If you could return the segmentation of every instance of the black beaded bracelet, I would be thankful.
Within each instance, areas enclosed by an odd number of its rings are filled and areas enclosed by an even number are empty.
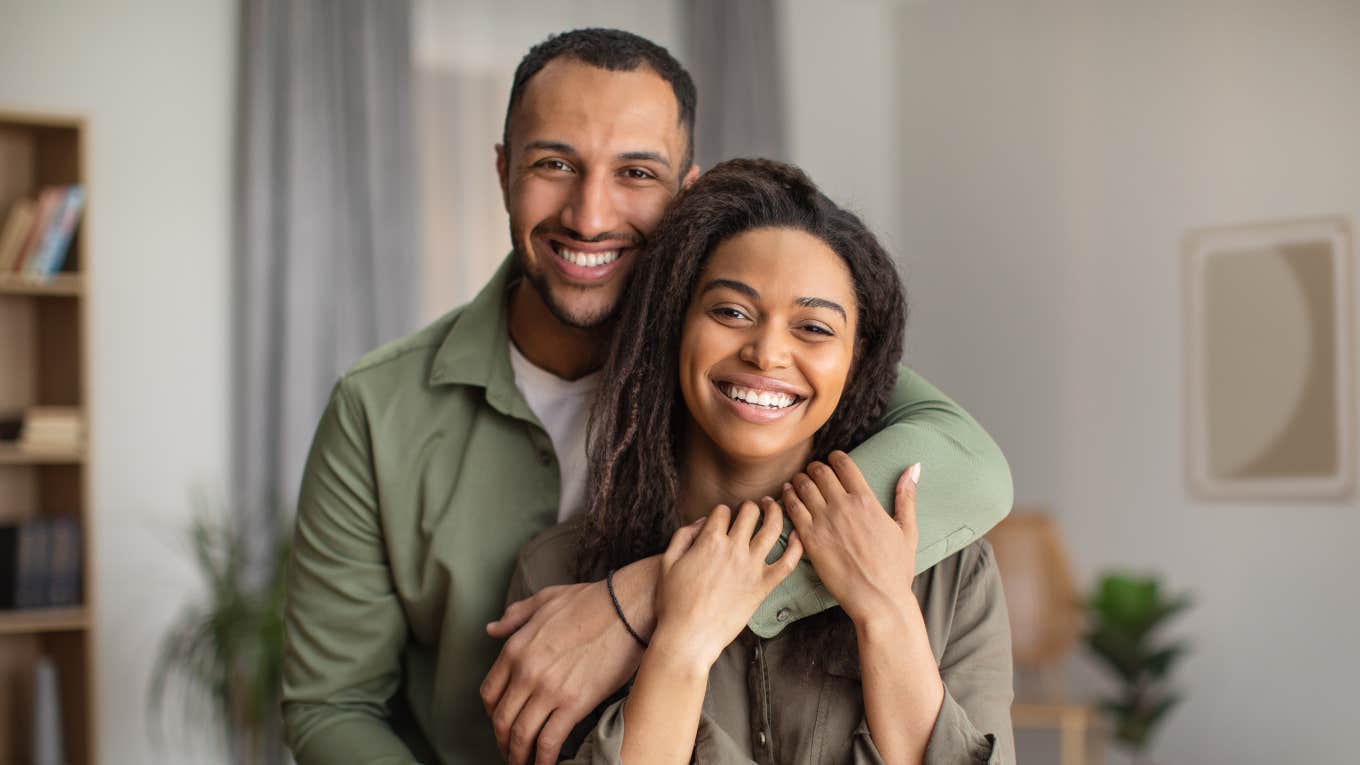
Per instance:
[[[616,570],[611,569],[606,576],[606,580],[607,588],[615,610],[621,622],[628,632],[638,643],[644,650],[648,647],[648,643],[629,623],[625,615],[615,592],[613,581],[613,576]]]

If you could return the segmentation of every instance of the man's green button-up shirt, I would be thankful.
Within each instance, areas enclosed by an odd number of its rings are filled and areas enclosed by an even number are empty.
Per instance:
[[[485,633],[485,625],[500,614],[518,550],[532,537],[558,521],[559,469],[550,439],[516,387],[509,358],[506,299],[515,271],[509,258],[475,300],[415,334],[368,354],[339,380],[319,425],[306,466],[300,496],[285,610],[284,715],[286,738],[300,765],[403,762],[486,763],[500,758],[478,688],[501,646]],[[888,508],[897,475],[915,461],[926,465],[918,499],[921,547],[916,564],[922,570],[972,542],[1009,512],[1012,496],[1009,468],[994,442],[973,419],[923,379],[903,367],[892,404],[879,432],[851,454]],[[754,632],[770,637],[793,621],[834,604],[805,564],[773,593],[750,622]]]

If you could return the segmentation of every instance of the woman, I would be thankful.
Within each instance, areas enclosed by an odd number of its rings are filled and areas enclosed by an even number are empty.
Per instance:
[[[523,549],[511,589],[512,601],[551,584],[598,578],[622,564],[664,551],[656,596],[657,624],[627,697],[606,706],[576,756],[579,762],[999,763],[1012,761],[1010,647],[999,577],[987,543],[977,542],[913,579],[916,538],[914,497],[923,466],[915,465],[899,479],[895,515],[885,513],[844,451],[861,441],[888,401],[900,358],[906,306],[892,261],[856,216],[832,204],[799,170],[772,161],[738,160],[719,164],[679,196],[638,263],[592,416],[590,509],[582,519],[545,532]],[[760,602],[796,565],[803,552],[840,605],[767,641],[744,629]],[[796,529],[775,558],[785,512]]]

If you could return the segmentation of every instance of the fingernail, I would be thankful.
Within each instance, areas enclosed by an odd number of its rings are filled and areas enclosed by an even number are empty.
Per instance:
[[[791,490],[792,486],[790,482],[786,482],[783,484],[783,488],[786,492],[787,491]]]
[[[908,479],[914,484],[918,484],[922,469],[921,463],[916,463],[911,466],[908,471]]]
[[[773,497],[767,495],[762,497],[762,502],[771,502],[773,501]]]

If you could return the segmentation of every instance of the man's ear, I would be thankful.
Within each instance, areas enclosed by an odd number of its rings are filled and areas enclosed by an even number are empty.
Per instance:
[[[508,164],[509,160],[508,156],[508,152],[503,144],[495,144],[496,160],[496,170],[503,197],[503,201],[506,205],[508,210],[508,187],[509,183],[508,174],[509,169]]]
[[[696,164],[691,164],[690,168],[682,180],[680,186],[681,189],[687,188],[691,184],[700,176],[700,167]]]

